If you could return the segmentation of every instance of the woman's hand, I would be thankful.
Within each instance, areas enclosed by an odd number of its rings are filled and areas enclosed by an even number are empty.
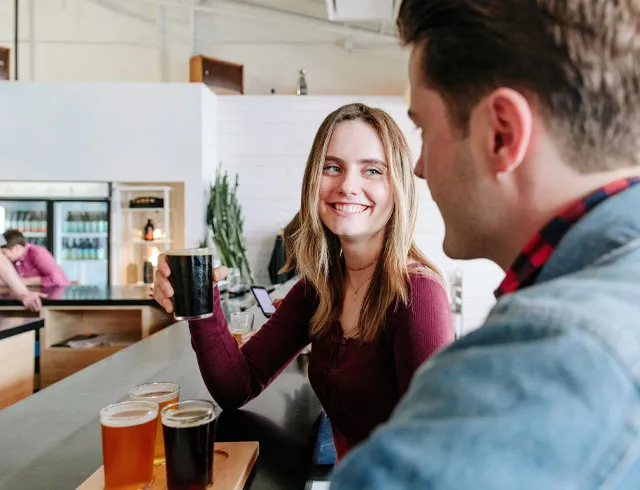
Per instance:
[[[41,309],[42,305],[41,298],[47,297],[47,295],[43,293],[32,291],[28,291],[24,294],[17,296],[26,309],[37,312]]]
[[[172,298],[174,295],[174,291],[168,278],[170,277],[171,271],[167,263],[165,254],[161,254],[158,258],[158,265],[154,280],[153,294],[156,301],[169,313],[173,313],[173,305]],[[228,269],[224,266],[220,266],[213,270],[213,282],[217,282],[222,280],[228,275]]]
[[[251,338],[257,331],[251,331],[249,332],[241,335],[239,338],[234,336],[234,337],[240,348],[250,340]]]

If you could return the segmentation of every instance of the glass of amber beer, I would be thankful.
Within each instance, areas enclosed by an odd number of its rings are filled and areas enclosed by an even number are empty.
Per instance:
[[[164,407],[161,411],[161,417],[164,435],[166,458],[166,469],[168,490],[202,490],[208,488],[213,482],[213,465],[216,416],[213,403],[203,400],[187,400]]]
[[[180,388],[177,384],[162,382],[155,382],[141,385],[134,388],[129,391],[129,398],[132,400],[149,401],[157,403],[160,410],[167,405],[178,402]],[[163,437],[162,426],[160,417],[157,418],[157,429],[154,456],[154,465],[160,465],[165,463],[164,441]]]
[[[126,401],[107,406],[100,411],[100,420],[102,428],[102,441],[105,483],[105,490],[117,489],[122,490],[136,490],[146,488],[153,480],[153,458],[158,416],[158,406],[155,402],[139,401]]]

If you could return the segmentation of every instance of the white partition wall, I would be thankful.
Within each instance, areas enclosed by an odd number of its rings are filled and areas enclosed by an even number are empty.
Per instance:
[[[195,247],[202,234],[203,213],[202,152],[202,122],[203,98],[215,98],[205,87],[195,84],[124,83],[7,83],[0,86],[0,133],[2,137],[0,148],[0,180],[124,182],[185,182],[185,244]]]

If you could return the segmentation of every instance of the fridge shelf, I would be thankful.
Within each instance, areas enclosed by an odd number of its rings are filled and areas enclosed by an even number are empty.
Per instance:
[[[107,238],[109,233],[101,232],[61,232],[61,236],[65,237],[74,238]]]
[[[23,236],[28,237],[46,237],[48,233],[44,232],[36,232],[22,231]]]
[[[61,262],[78,263],[104,263],[108,261],[105,259],[62,259]]]
[[[156,207],[158,208],[122,208],[122,211],[127,212],[165,212],[165,208],[161,208]]]

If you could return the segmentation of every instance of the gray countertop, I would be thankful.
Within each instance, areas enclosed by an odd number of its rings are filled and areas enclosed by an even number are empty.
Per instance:
[[[76,285],[72,286],[42,288],[36,289],[46,294],[42,300],[43,306],[157,306],[151,295],[149,285],[103,286],[86,286]],[[20,301],[6,288],[0,288],[0,307],[21,305]]]
[[[211,399],[199,373],[186,324],[178,323],[45,389],[26,399],[0,411],[0,488],[15,490],[63,490],[76,488],[102,464],[99,410],[108,404],[125,399],[129,388],[148,381],[168,381],[181,385],[181,399],[194,398]],[[305,358],[299,356],[274,382],[267,390],[241,410],[223,412],[218,419],[217,441],[256,440],[260,441],[260,454],[251,478],[245,488],[253,490],[303,489],[310,472],[320,405],[304,374]]]

